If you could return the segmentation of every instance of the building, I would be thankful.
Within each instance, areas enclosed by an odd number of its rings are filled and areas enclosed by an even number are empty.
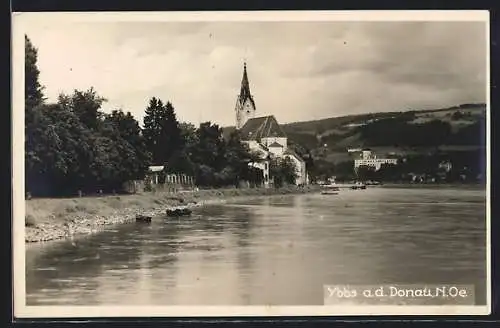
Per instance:
[[[354,168],[355,170],[362,166],[367,166],[375,168],[375,170],[379,170],[383,164],[390,164],[397,165],[399,161],[395,158],[379,158],[370,150],[364,149],[358,152],[360,157],[354,160]]]
[[[236,117],[236,129],[239,131],[242,141],[248,145],[251,151],[259,154],[261,162],[249,164],[262,170],[264,178],[264,185],[268,186],[271,180],[269,173],[269,162],[271,158],[288,158],[295,164],[297,176],[296,185],[308,184],[308,177],[305,161],[297,154],[293,150],[288,148],[287,137],[285,133],[274,116],[269,116],[255,117],[256,111],[255,102],[250,90],[246,64],[245,62],[241,84],[240,93],[237,98],[235,109]]]
[[[147,179],[149,183],[154,184],[159,184],[160,180],[160,176],[164,169],[164,166],[149,166],[148,172],[146,176],[146,181]]]
[[[176,186],[176,188],[181,188],[194,187],[195,180],[193,176],[189,176],[185,174],[169,174],[165,173],[165,166],[149,166],[144,182],[146,185],[159,187],[160,186],[166,187],[171,186]]]
[[[452,168],[452,163],[449,161],[443,161],[439,163],[438,168],[438,169],[442,170],[446,172],[450,172]]]

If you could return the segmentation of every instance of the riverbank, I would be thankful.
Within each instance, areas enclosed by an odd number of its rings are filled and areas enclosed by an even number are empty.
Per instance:
[[[486,184],[478,183],[384,183],[379,185],[369,186],[370,187],[394,188],[420,188],[427,189],[431,188],[438,189],[447,189],[452,188],[469,189],[486,190]]]
[[[272,188],[228,189],[219,189],[172,193],[162,192],[114,196],[51,199],[32,199],[26,201],[26,215],[25,242],[29,243],[61,239],[79,235],[94,233],[103,229],[109,225],[134,222],[136,215],[141,214],[155,217],[165,214],[165,210],[181,206],[196,207],[211,204],[227,202],[241,197],[250,198],[266,196],[307,193],[319,191],[317,186],[308,186],[301,188],[292,186],[276,189]]]

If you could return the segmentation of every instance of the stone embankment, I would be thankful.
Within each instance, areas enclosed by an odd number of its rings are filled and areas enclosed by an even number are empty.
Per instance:
[[[180,192],[175,194],[167,193],[149,193],[121,196],[108,196],[88,198],[56,199],[34,199],[26,201],[25,236],[25,242],[29,243],[61,239],[98,232],[111,225],[135,222],[136,215],[142,215],[154,217],[164,216],[167,209],[173,209],[177,207],[186,207],[190,208],[229,201],[243,197],[250,198],[278,195],[304,193],[317,191],[317,188],[311,187],[299,188],[293,187],[276,189],[231,189],[205,190],[193,192]]]

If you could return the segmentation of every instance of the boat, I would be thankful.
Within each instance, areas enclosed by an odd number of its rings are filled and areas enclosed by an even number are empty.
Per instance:
[[[356,183],[349,188],[355,190],[362,189],[367,189],[366,184],[359,182]]]
[[[141,215],[140,214],[136,216],[136,222],[150,223],[152,222],[152,218],[151,216]]]
[[[192,212],[191,209],[187,208],[176,208],[174,209],[167,209],[166,212],[167,216],[171,217],[190,216]]]
[[[324,185],[322,186],[323,190],[321,192],[322,195],[336,195],[339,193],[340,189],[338,186],[334,185]]]
[[[349,189],[355,190],[362,189],[366,189],[366,185],[354,185]]]

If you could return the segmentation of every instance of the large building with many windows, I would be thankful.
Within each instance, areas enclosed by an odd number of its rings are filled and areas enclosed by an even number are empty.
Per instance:
[[[399,161],[395,158],[378,158],[371,150],[363,149],[357,149],[354,151],[349,149],[349,153],[354,154],[354,168],[355,170],[362,166],[367,166],[372,167],[376,170],[380,169],[382,165],[386,164],[390,164],[397,165]]]

